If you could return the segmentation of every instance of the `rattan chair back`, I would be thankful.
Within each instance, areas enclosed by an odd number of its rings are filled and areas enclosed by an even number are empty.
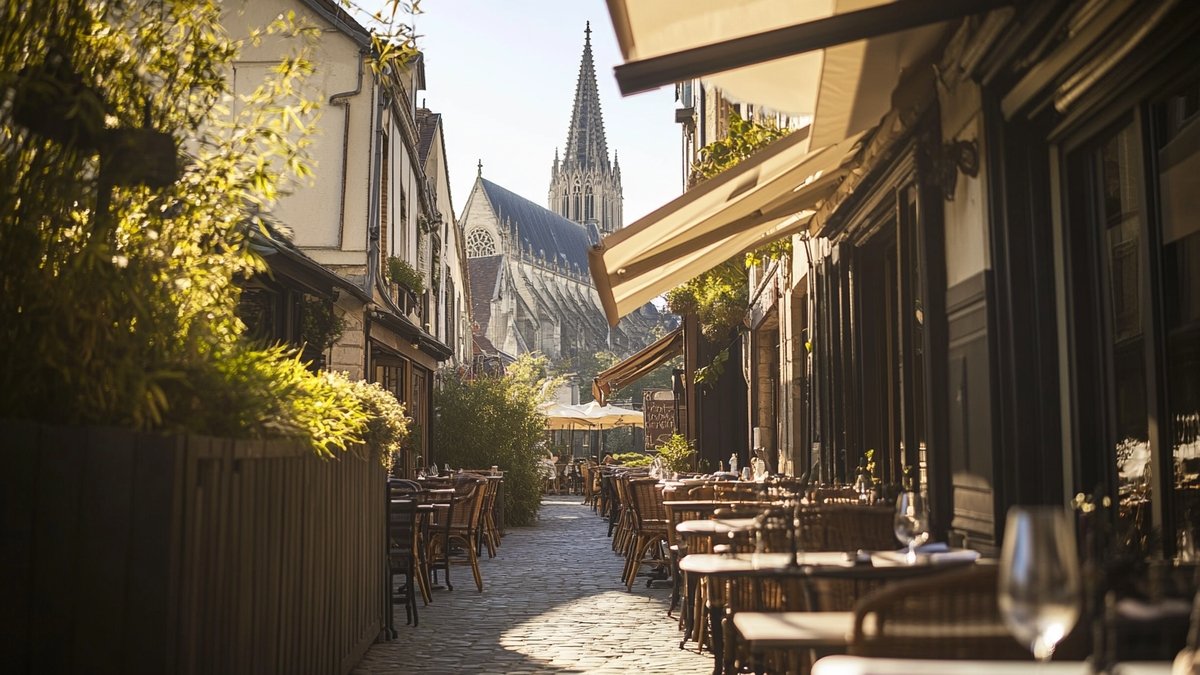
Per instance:
[[[851,654],[874,657],[942,659],[1030,659],[1030,651],[1014,640],[1004,626],[997,604],[997,565],[980,563],[963,569],[956,569],[913,580],[891,584],[863,598],[856,606],[854,636],[850,649]]]
[[[822,550],[833,551],[888,550],[896,548],[899,544],[895,538],[893,522],[895,513],[891,507],[856,503],[851,504],[827,503],[816,508],[823,537]]]

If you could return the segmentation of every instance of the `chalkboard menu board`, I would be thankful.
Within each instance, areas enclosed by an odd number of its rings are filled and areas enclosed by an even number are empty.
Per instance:
[[[673,392],[668,389],[648,389],[643,391],[643,408],[646,450],[651,450],[670,439],[675,427],[675,413]]]

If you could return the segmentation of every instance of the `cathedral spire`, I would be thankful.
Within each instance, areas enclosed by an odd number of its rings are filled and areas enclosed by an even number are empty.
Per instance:
[[[564,160],[567,165],[576,165],[582,168],[600,167],[607,168],[609,164],[605,136],[590,38],[591,37],[590,20],[585,27],[585,39],[577,83]]]
[[[598,229],[601,235],[610,233],[622,227],[622,192],[619,171],[615,171],[609,158],[592,51],[590,21],[585,27],[585,36],[566,146],[561,158],[556,147],[548,197],[548,207],[566,219]]]

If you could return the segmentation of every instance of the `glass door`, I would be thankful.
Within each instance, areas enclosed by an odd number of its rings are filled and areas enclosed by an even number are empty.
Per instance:
[[[1130,541],[1147,542],[1153,525],[1154,466],[1148,422],[1146,312],[1147,283],[1141,179],[1140,135],[1132,117],[1091,142],[1072,157],[1070,230],[1072,269],[1079,436],[1077,451],[1081,491],[1090,492],[1098,484],[1117,497],[1119,526],[1129,534]]]
[[[1200,82],[1193,81],[1150,106],[1154,140],[1153,157],[1157,186],[1153,192],[1158,198],[1159,226],[1156,231],[1160,256],[1165,394],[1167,431],[1161,437],[1170,459],[1169,487],[1172,497],[1165,524],[1172,530],[1165,539],[1168,550],[1172,545],[1183,560],[1196,560],[1196,532],[1200,524]]]

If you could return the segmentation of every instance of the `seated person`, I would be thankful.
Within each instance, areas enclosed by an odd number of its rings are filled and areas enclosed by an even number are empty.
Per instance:
[[[543,493],[549,493],[552,491],[557,492],[557,472],[556,465],[557,457],[552,455],[547,455],[540,460],[539,469],[539,473],[543,480]]]

